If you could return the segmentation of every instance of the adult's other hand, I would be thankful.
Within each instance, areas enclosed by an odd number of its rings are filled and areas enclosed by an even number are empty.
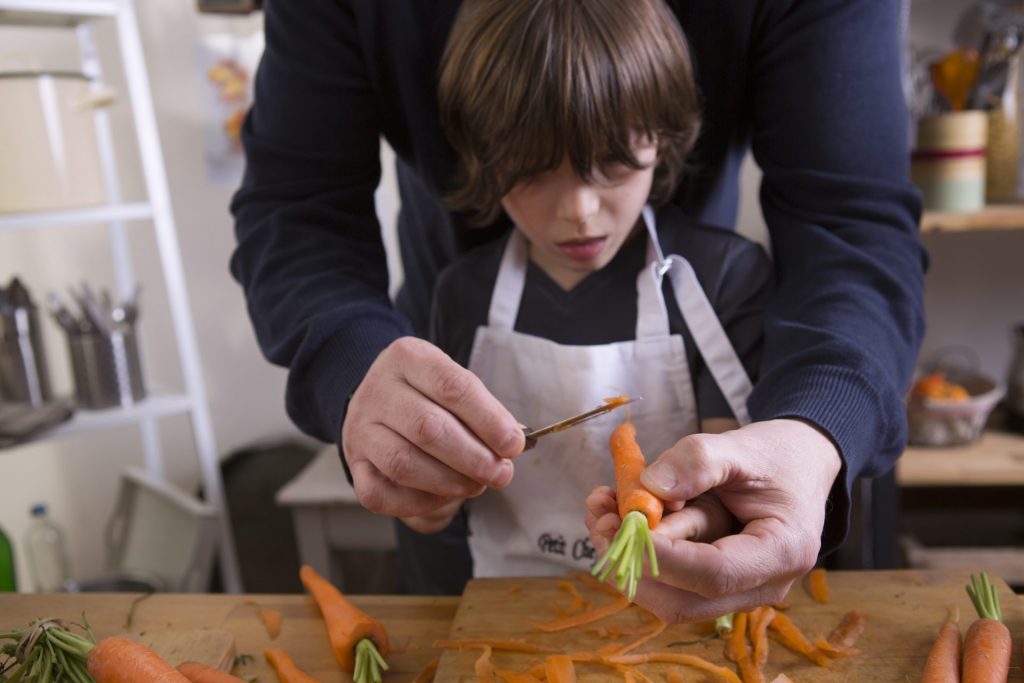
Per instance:
[[[794,580],[813,567],[819,551],[828,495],[841,467],[841,459],[832,441],[815,427],[796,419],[783,419],[751,424],[724,434],[696,434],[683,438],[643,472],[642,483],[672,507],[711,491],[743,529],[708,543],[657,533],[653,534],[660,567],[660,577],[641,580],[635,601],[671,623],[693,621],[783,600]],[[614,531],[607,519],[600,525],[592,512],[588,517],[592,540],[599,553],[606,549]]]
[[[429,514],[457,500],[480,495],[486,487],[503,488],[513,477],[512,459],[524,449],[524,434],[514,417],[489,393],[477,377],[428,342],[411,337],[397,339],[378,356],[350,400],[341,435],[342,445],[359,503],[372,512],[402,517]]]

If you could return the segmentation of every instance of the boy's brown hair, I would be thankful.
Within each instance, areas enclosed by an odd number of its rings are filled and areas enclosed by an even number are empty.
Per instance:
[[[662,0],[465,0],[455,21],[441,64],[439,101],[442,125],[458,156],[459,175],[456,189],[446,197],[452,209],[471,213],[479,224],[491,223],[500,211],[500,201],[517,183],[557,167],[566,154],[579,177],[591,180],[594,169],[611,162],[642,168],[631,148],[638,132],[658,142],[658,160],[650,201],[658,205],[670,199],[700,128],[700,111],[688,46],[678,22]]]

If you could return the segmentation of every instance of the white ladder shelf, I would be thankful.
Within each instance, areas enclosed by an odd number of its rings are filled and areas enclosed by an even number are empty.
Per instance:
[[[164,479],[163,459],[160,446],[157,419],[164,414],[189,413],[199,462],[204,496],[218,511],[219,533],[218,558],[225,590],[234,593],[242,592],[241,576],[220,473],[218,455],[208,407],[195,334],[188,303],[183,270],[156,121],[133,0],[0,0],[0,24],[10,25],[67,27],[76,31],[83,73],[95,84],[103,82],[103,69],[93,37],[93,20],[114,20],[129,94],[148,201],[133,203],[123,202],[110,121],[104,108],[96,109],[95,122],[107,204],[99,207],[0,216],[0,232],[105,223],[108,227],[118,292],[122,299],[130,297],[136,282],[126,234],[127,221],[151,221],[155,232],[185,386],[184,395],[154,395],[130,409],[118,409],[75,416],[71,422],[41,435],[42,440],[137,422],[141,432],[147,473],[160,480]]]

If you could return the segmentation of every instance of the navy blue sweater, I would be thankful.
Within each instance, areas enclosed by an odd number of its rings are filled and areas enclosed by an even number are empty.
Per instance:
[[[691,44],[705,123],[689,164],[696,170],[685,179],[672,201],[692,218],[707,225],[735,226],[740,163],[750,149],[763,172],[760,203],[770,232],[778,287],[768,303],[760,377],[748,406],[754,420],[794,417],[811,421],[833,436],[844,462],[822,544],[827,551],[845,535],[849,485],[857,475],[887,472],[903,449],[906,431],[902,400],[923,331],[922,281],[926,258],[918,240],[919,197],[908,181],[907,120],[901,93],[896,0],[669,0]],[[286,407],[302,430],[331,443],[338,440],[346,400],[378,353],[399,335],[426,334],[432,289],[437,273],[459,253],[506,230],[507,224],[472,230],[444,208],[437,197],[453,176],[454,156],[439,127],[436,102],[437,67],[458,3],[449,0],[265,0],[266,48],[256,79],[256,100],[242,131],[248,168],[233,202],[237,241],[230,268],[243,287],[259,343],[270,361],[289,367]],[[380,179],[379,136],[396,149],[402,208],[398,222],[406,282],[395,306],[389,301],[386,262],[372,195]]]

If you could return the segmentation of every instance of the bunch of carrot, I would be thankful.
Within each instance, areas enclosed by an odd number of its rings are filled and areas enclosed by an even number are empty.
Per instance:
[[[984,571],[980,578],[972,574],[966,589],[979,617],[970,626],[961,644],[959,625],[953,620],[949,620],[941,627],[926,660],[921,679],[922,683],[1002,683],[1007,680],[1012,649],[1012,640],[1009,630],[1002,622],[1000,603],[994,587]]]
[[[647,464],[636,439],[636,429],[631,420],[626,420],[614,430],[610,439],[610,448],[614,466],[617,501],[621,525],[606,552],[593,569],[593,574],[604,580],[613,572],[617,586],[632,600],[643,571],[645,552],[648,558],[651,576],[657,577],[659,572],[651,531],[660,523],[664,509],[664,503],[644,487],[640,481],[640,475]]]
[[[32,623],[28,629],[0,634],[0,639],[16,641],[3,646],[2,652],[7,658],[0,666],[0,679],[10,683],[121,683],[125,681],[160,681],[164,683],[189,683],[188,679],[151,650],[140,643],[120,637],[108,637],[95,644],[87,625],[83,627],[89,638],[73,633],[69,624],[57,619],[40,619]]]

